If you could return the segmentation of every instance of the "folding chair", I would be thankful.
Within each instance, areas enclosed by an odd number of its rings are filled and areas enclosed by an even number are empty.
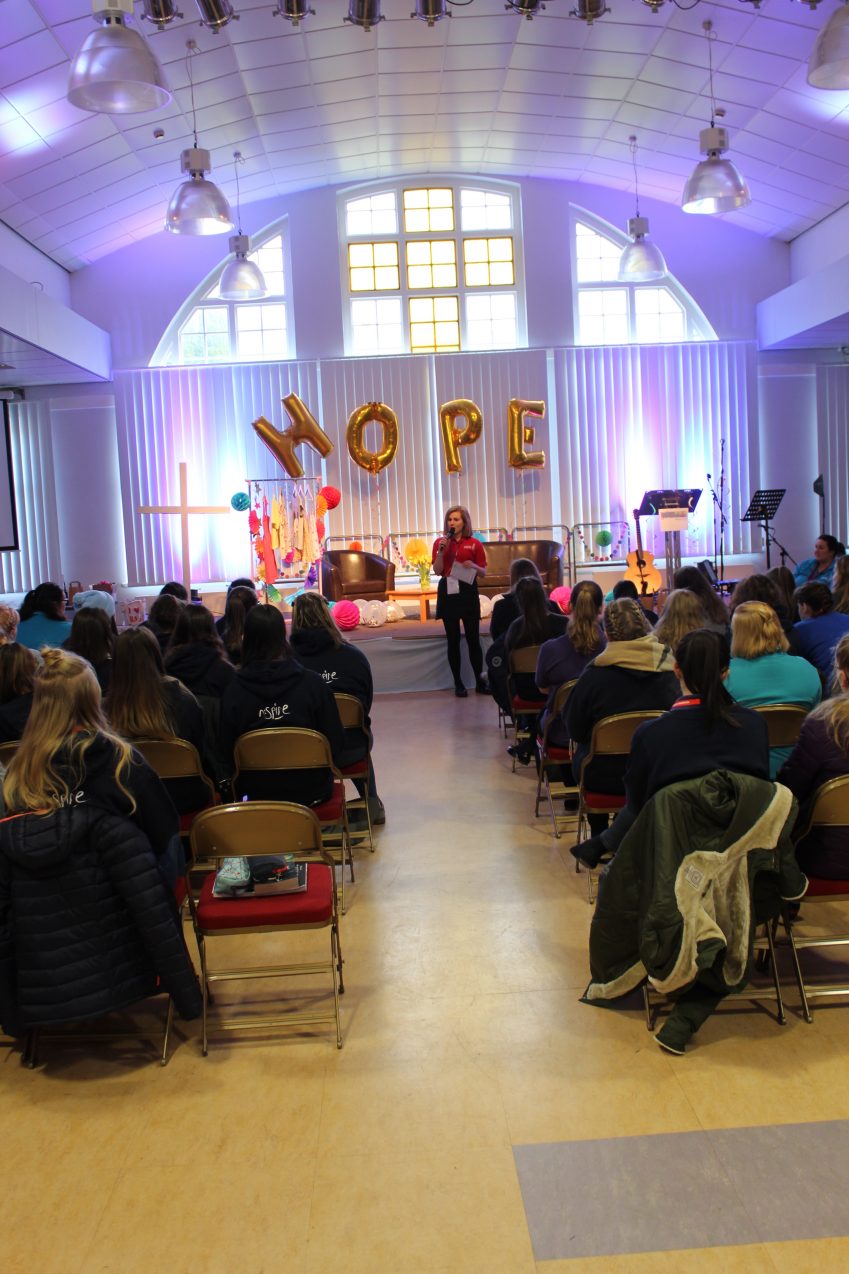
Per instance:
[[[236,740],[234,787],[237,797],[249,797],[249,775],[258,772],[294,773],[310,770],[329,770],[333,777],[332,791],[329,799],[311,808],[322,829],[325,850],[338,855],[341,868],[340,905],[345,911],[344,890],[345,864],[349,867],[351,883],[355,878],[343,777],[334,764],[329,743],[323,734],[311,729],[292,727],[256,729],[242,735]]]
[[[821,903],[849,903],[849,881],[810,877],[809,886],[802,903],[803,915],[790,924],[785,914],[783,945],[789,948],[800,996],[804,1017],[808,1023],[812,1023],[811,1000],[849,996],[849,980],[826,977],[816,980],[813,971],[809,976],[804,973],[799,953],[810,949],[829,950],[849,946],[849,934],[845,914],[840,924],[836,915]],[[814,828],[841,828],[849,830],[849,775],[827,781],[816,792],[807,824],[795,837],[797,843]],[[806,933],[812,912],[817,913],[817,920],[823,933]],[[820,967],[819,974],[830,973]]]
[[[340,773],[345,780],[356,780],[364,784],[365,792],[361,797],[358,791],[356,798],[346,800],[349,814],[354,810],[364,811],[366,826],[363,830],[350,827],[351,842],[365,843],[372,853],[375,849],[368,797],[368,787],[370,772],[371,738],[365,726],[365,715],[362,703],[355,696],[335,692],[334,696],[342,725],[344,729],[359,729],[362,733],[366,754],[364,758],[340,769]]]
[[[514,740],[517,746],[521,741],[535,738],[536,720],[531,728],[519,726],[519,715],[539,717],[547,701],[544,697],[527,699],[518,694],[515,680],[518,675],[535,675],[540,645],[518,648],[510,654],[508,660],[508,691],[510,698],[511,713],[515,724]],[[513,757],[512,771],[516,771],[516,758]]]
[[[0,743],[0,766],[7,767],[10,761],[14,756],[20,744],[20,740],[17,740]]]
[[[560,824],[574,821],[578,813],[556,813],[554,799],[562,800],[568,797],[578,798],[578,787],[563,780],[552,779],[552,771],[562,768],[571,771],[572,748],[553,745],[549,740],[550,731],[561,718],[567,699],[576,682],[572,680],[558,687],[552,704],[552,708],[542,735],[537,737],[538,757],[538,778],[534,816],[539,817],[539,809],[544,791],[547,800],[556,838],[560,838],[562,831]]]
[[[334,1023],[337,1048],[342,1048],[339,996],[344,990],[333,859],[322,847],[321,829],[316,815],[309,808],[288,802],[252,801],[220,806],[202,813],[193,825],[191,836],[192,853],[203,857],[248,856],[259,853],[291,853],[293,862],[307,863],[306,892],[259,897],[214,898],[214,875],[207,875],[194,915],[201,958],[201,976],[203,993],[202,1054],[208,1055],[210,983],[265,978],[311,976],[326,973],[330,975],[333,1002],[332,1009],[307,1009],[291,1012],[279,1006],[272,1012],[217,1018],[212,1022],[215,1030],[257,1030]],[[330,959],[268,965],[255,965],[209,969],[207,944],[212,938],[273,932],[282,933],[321,929],[330,929]]]
[[[801,727],[808,715],[808,710],[798,705],[786,704],[757,706],[753,709],[766,720],[768,732],[768,743],[770,748],[787,747],[792,748],[798,740]]]
[[[169,1047],[174,1015],[174,1002],[169,994],[164,1022],[161,1026],[161,1034],[155,1029],[119,1030],[91,1029],[87,1024],[78,1029],[71,1025],[66,1031],[53,1027],[40,1027],[30,1030],[25,1037],[21,1060],[21,1064],[29,1069],[36,1069],[40,1063],[40,1048],[43,1042],[80,1043],[92,1041],[109,1042],[132,1039],[148,1039],[155,1045],[160,1065],[164,1067],[169,1059]],[[128,1012],[138,1008],[138,1004],[128,1006]],[[7,1042],[0,1036],[0,1044]],[[117,1012],[103,1017],[116,1016]]]
[[[189,779],[200,780],[208,793],[208,799],[195,810],[179,815],[179,835],[187,847],[193,820],[205,809],[221,803],[221,796],[204,770],[199,754],[193,744],[181,739],[156,740],[152,739],[133,740],[133,744],[167,787],[172,780]],[[213,864],[198,863],[192,865],[195,871],[209,870]]]
[[[589,833],[588,815],[592,813],[614,816],[624,807],[626,800],[624,795],[594,792],[586,787],[585,775],[592,761],[601,756],[627,758],[630,752],[632,736],[639,725],[663,715],[661,711],[650,711],[646,710],[616,714],[602,719],[594,727],[588,752],[582,762],[579,780],[579,814],[578,837],[583,840]],[[588,868],[588,901],[593,903],[595,870]],[[582,864],[576,859],[576,871],[582,870]]]

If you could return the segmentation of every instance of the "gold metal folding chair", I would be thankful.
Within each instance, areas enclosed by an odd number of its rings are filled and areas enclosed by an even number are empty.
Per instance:
[[[203,996],[202,1055],[208,1054],[210,983],[329,974],[333,1007],[289,1010],[286,1004],[275,1006],[274,1011],[213,1018],[214,1030],[260,1030],[334,1024],[338,1049],[342,1047],[339,995],[343,992],[342,961],[333,859],[323,848],[319,821],[310,808],[287,802],[249,801],[215,807],[201,814],[192,826],[191,841],[192,853],[207,859],[281,852],[292,855],[292,862],[307,863],[307,888],[305,892],[261,897],[215,898],[213,874],[208,875],[193,913],[200,952]],[[209,969],[207,948],[209,941],[226,936],[291,932],[328,929],[330,937],[329,959]]]
[[[355,880],[344,780],[334,763],[329,743],[325,736],[312,729],[292,727],[251,730],[236,740],[234,786],[237,796],[247,794],[250,773],[259,771],[295,774],[300,771],[315,770],[330,771],[333,777],[333,786],[330,798],[319,805],[309,807],[316,816],[322,829],[324,849],[337,856],[340,867],[340,906],[345,910],[344,888],[345,864],[349,868],[351,882]]]
[[[517,745],[522,741],[531,739],[535,736],[537,723],[536,719],[530,728],[519,726],[519,715],[539,717],[546,703],[545,697],[526,699],[517,692],[516,677],[520,675],[535,675],[540,645],[519,648],[511,652],[508,658],[508,691],[515,730],[514,741]],[[516,771],[516,759],[514,756],[511,770]]]
[[[562,835],[561,824],[574,823],[577,817],[578,786],[561,779],[552,779],[553,771],[564,769],[571,774],[572,747],[560,747],[550,743],[549,736],[554,725],[560,720],[567,700],[576,682],[572,680],[558,687],[553,700],[551,712],[542,735],[538,737],[538,779],[534,814],[538,818],[544,791],[547,801],[556,839]],[[568,797],[575,798],[576,812],[556,812],[554,800],[564,800]]]
[[[368,790],[371,744],[370,734],[365,725],[365,715],[362,703],[355,696],[335,692],[334,696],[342,725],[344,729],[359,730],[362,735],[366,753],[364,759],[339,769],[344,780],[357,780],[365,784],[365,795],[346,798],[350,824],[350,813],[355,810],[360,811],[365,817],[365,828],[361,830],[350,826],[351,843],[364,843],[372,853],[375,849],[368,797]]]
[[[798,705],[785,704],[759,706],[752,709],[766,720],[768,732],[768,743],[770,748],[781,747],[793,747],[798,739],[801,727],[808,715],[808,710]]]

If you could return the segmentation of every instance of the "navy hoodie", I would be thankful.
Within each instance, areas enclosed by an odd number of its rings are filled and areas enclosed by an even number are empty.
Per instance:
[[[233,758],[235,743],[240,735],[256,729],[295,727],[317,730],[327,738],[335,762],[344,752],[344,734],[333,694],[319,675],[291,659],[253,662],[237,670],[221,701],[221,744],[223,755]],[[238,784],[238,793],[257,799],[290,800],[309,805],[320,803],[329,797],[332,786],[332,777],[329,772],[302,771],[291,778],[272,775],[251,774],[249,781]]]
[[[169,650],[165,658],[165,669],[169,675],[177,678],[193,695],[220,699],[232,680],[235,669],[216,647],[199,643],[177,646]]]

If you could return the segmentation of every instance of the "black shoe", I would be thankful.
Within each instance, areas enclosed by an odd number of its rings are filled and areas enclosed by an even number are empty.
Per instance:
[[[605,854],[606,850],[600,836],[594,836],[571,847],[569,852],[577,860],[590,868],[594,868],[598,866],[601,859]]]
[[[478,678],[475,687],[475,693],[482,695],[486,695],[490,694],[490,688],[486,679],[484,678]]]
[[[372,825],[379,826],[386,824],[386,818],[385,809],[382,800],[378,797],[369,797],[368,802]]]
[[[461,698],[468,697],[468,692],[464,685],[460,684],[456,684],[454,693],[456,697]]]
[[[507,747],[507,753],[521,764],[527,766],[530,764],[531,754],[519,745],[514,744]]]

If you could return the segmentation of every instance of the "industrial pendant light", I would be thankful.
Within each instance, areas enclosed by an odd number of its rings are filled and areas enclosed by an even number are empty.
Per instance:
[[[257,265],[247,259],[250,251],[250,241],[248,236],[242,233],[240,203],[239,166],[245,162],[239,151],[233,151],[236,182],[237,214],[238,233],[229,240],[229,247],[234,256],[221,274],[219,289],[220,296],[226,300],[253,300],[267,295],[268,289],[263,276]]]
[[[434,26],[436,22],[452,16],[447,7],[448,0],[415,0],[415,10],[410,16],[415,19],[423,21],[430,27]]]
[[[205,178],[212,167],[210,151],[198,147],[198,142],[191,58],[197,51],[196,42],[190,39],[187,43],[186,67],[190,86],[194,146],[181,152],[181,171],[190,174],[189,180],[180,184],[171,199],[166,214],[165,229],[173,233],[199,236],[230,232],[234,228],[231,210],[225,197],[215,184]]]
[[[293,27],[297,27],[306,16],[315,14],[315,10],[308,7],[308,0],[278,0],[278,5],[272,12],[272,16],[280,16],[291,22]]]
[[[239,15],[234,12],[231,0],[196,0],[202,25],[216,34],[232,20],[238,20]]]
[[[837,90],[849,88],[849,7],[842,3],[821,30],[815,43],[808,65],[807,80],[809,84],[820,89]]]
[[[364,31],[369,32],[375,25],[384,20],[380,8],[380,0],[349,0],[349,13],[342,21],[361,26]]]
[[[638,175],[636,158],[637,148],[637,137],[632,135],[628,138],[634,171],[635,203],[635,216],[628,221],[628,231],[633,241],[624,248],[619,260],[618,279],[623,282],[638,283],[653,281],[663,278],[668,271],[662,252],[655,244],[645,241],[649,228],[648,218],[640,216],[639,206]]]
[[[141,20],[146,20],[154,23],[160,31],[164,30],[169,24],[177,19],[182,19],[184,15],[176,7],[174,0],[144,0],[144,12]]]
[[[133,0],[92,0],[92,10],[98,25],[86,38],[71,64],[67,97],[73,105],[88,111],[112,114],[140,113],[159,109],[171,102],[172,94],[165,86],[162,69],[141,34],[126,25],[126,18],[133,16]]]
[[[744,179],[732,161],[720,157],[728,148],[728,134],[726,128],[715,126],[715,118],[721,114],[715,106],[712,60],[713,23],[707,19],[702,25],[708,42],[711,113],[710,127],[701,131],[699,137],[700,150],[708,157],[697,164],[686,184],[682,197],[682,209],[688,213],[711,214],[722,213],[744,207],[751,202],[751,196]]]

